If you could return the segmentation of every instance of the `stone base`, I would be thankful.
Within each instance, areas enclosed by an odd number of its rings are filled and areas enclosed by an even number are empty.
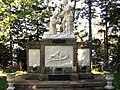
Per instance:
[[[79,73],[79,79],[93,79],[94,77],[94,76],[91,72],[87,72],[85,73]]]
[[[64,81],[68,80],[72,81],[75,80],[79,80],[79,74],[43,74],[35,73],[31,73],[25,76],[26,81],[27,80],[34,80],[47,81],[51,80],[50,81],[52,80],[53,81]]]
[[[9,87],[5,90],[15,90],[15,87]]]
[[[82,73],[88,72],[92,71],[91,70],[90,66],[78,66],[78,70],[77,68],[78,72],[82,72],[80,73],[84,72]]]
[[[44,67],[44,74],[68,74],[77,73],[77,67]]]
[[[103,76],[101,75],[97,76],[99,75],[96,76],[97,78],[94,77],[93,79],[85,79],[70,81],[71,80],[65,81],[48,81],[32,80],[27,80],[22,77],[21,79],[21,77],[17,77],[15,81],[14,85],[16,88],[16,90],[105,90],[104,87],[106,84],[106,82]]]
[[[34,73],[28,73],[30,74],[26,75],[26,78],[25,76],[26,80],[34,80],[47,81],[51,80],[56,81],[63,81],[70,80],[71,81],[83,79],[90,79],[94,78],[92,73],[88,72],[89,73],[79,73],[65,74],[48,74]]]

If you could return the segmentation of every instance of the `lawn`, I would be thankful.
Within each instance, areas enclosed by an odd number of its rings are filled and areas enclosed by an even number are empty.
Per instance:
[[[7,85],[6,77],[2,76],[0,76],[0,90],[6,90],[4,89],[8,86]]]

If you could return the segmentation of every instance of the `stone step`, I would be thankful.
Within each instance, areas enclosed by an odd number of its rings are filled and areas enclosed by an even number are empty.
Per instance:
[[[104,87],[106,85],[106,81],[103,79],[95,79],[97,78],[93,79],[83,79],[75,81],[48,81],[32,80],[26,80],[22,78],[18,78],[15,80],[15,84],[16,90],[105,90]]]
[[[45,88],[35,89],[37,88],[32,89],[28,88],[29,89],[25,88],[24,89],[22,88],[18,88],[14,90],[107,90],[105,88],[101,87],[96,87],[94,88],[51,88],[47,89],[49,88]]]
[[[86,80],[74,81],[46,81],[32,80],[24,80],[26,81],[20,80],[22,81],[17,81],[16,80],[15,85],[23,85],[27,86],[30,85],[34,85],[38,87],[100,87],[105,86],[106,82],[95,81],[91,80],[93,81]]]

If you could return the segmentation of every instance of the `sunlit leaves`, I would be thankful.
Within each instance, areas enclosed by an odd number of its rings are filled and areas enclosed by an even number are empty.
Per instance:
[[[6,7],[6,5],[2,2],[0,2],[0,13],[4,12]]]
[[[0,22],[0,30],[8,29],[10,26],[10,24],[18,17],[14,14],[10,14],[12,15],[8,16],[1,21]]]

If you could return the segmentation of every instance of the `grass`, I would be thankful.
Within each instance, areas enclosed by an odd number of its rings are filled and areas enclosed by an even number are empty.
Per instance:
[[[7,85],[6,77],[2,76],[0,76],[0,90],[5,90],[5,89]]]
[[[116,88],[116,90],[120,90],[120,70],[116,73],[115,74],[114,85]]]

